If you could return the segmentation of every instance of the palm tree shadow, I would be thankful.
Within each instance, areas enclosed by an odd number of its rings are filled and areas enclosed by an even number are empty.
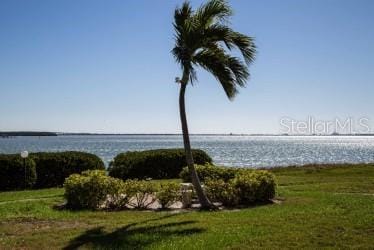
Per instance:
[[[196,227],[190,227],[197,221],[187,220],[183,221],[158,224],[144,225],[150,222],[164,219],[172,216],[164,216],[156,219],[152,219],[136,223],[131,223],[123,227],[117,229],[111,232],[106,232],[104,227],[97,227],[86,231],[77,237],[71,240],[68,245],[62,248],[66,250],[76,249],[82,246],[91,248],[118,249],[140,249],[155,242],[161,241],[170,237],[177,236],[183,236],[195,234],[203,232],[204,229]]]

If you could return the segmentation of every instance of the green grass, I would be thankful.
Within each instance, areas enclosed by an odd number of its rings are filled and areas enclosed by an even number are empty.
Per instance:
[[[280,204],[258,206],[246,209],[214,212],[186,212],[182,213],[126,211],[117,212],[67,211],[59,211],[52,208],[56,204],[63,202],[63,189],[51,189],[0,193],[0,249],[48,249],[57,248],[74,249],[78,248],[167,249],[208,249],[291,248],[298,249],[339,248],[348,249],[352,248],[373,249],[374,243],[374,165],[347,165],[341,166],[289,168],[271,170],[276,174],[278,182],[278,196],[284,201]]]

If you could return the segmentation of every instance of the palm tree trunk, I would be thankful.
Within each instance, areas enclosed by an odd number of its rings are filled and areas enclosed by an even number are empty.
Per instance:
[[[201,186],[199,178],[195,169],[194,164],[189,137],[188,127],[187,122],[185,108],[185,92],[187,84],[186,81],[181,80],[181,85],[179,99],[180,117],[182,126],[183,138],[185,152],[187,165],[190,173],[192,182],[200,203],[202,209],[210,209],[214,207],[212,203],[210,202]]]

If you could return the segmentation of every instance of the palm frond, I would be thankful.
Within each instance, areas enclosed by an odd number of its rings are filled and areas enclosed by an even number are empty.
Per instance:
[[[231,39],[233,44],[240,50],[246,63],[249,64],[253,62],[255,58],[256,51],[256,47],[254,43],[254,39],[248,36],[242,34],[238,32],[233,32],[231,35]]]
[[[241,87],[245,87],[246,83],[246,81],[249,77],[249,73],[248,69],[244,63],[238,58],[234,57],[230,57],[228,58],[227,67],[229,67],[231,71],[234,75],[236,84],[240,86]]]
[[[226,26],[219,24],[214,24],[205,30],[204,35],[204,41],[207,43],[215,43],[220,42],[224,43],[226,47],[230,50],[236,48],[240,50],[246,63],[249,64],[253,62],[255,58],[256,51],[256,47],[254,43],[253,38],[234,31],[230,28]]]
[[[185,1],[182,6],[181,8],[176,8],[174,14],[174,26],[176,29],[183,28],[186,22],[187,19],[188,21],[193,14],[193,13],[192,9],[188,1]]]
[[[244,87],[249,77],[248,65],[255,60],[256,49],[253,38],[232,30],[225,21],[232,15],[232,10],[225,0],[211,0],[201,6],[194,12],[189,3],[185,2],[181,7],[176,9],[174,15],[175,41],[175,46],[172,51],[175,59],[180,65],[183,71],[184,75],[188,76],[187,82],[194,82],[197,78],[194,66],[199,66],[213,74],[221,84],[227,95],[231,100],[237,92],[237,87]],[[230,56],[229,51],[233,49],[238,49],[242,55],[244,61],[236,57]]]
[[[196,21],[203,27],[206,27],[216,21],[220,22],[225,21],[232,15],[232,10],[230,6],[228,5],[226,1],[222,0],[212,0],[200,6],[197,10],[194,16]]]
[[[229,66],[230,56],[226,54],[222,48],[218,48],[214,49],[204,49],[200,51],[194,56],[193,60],[194,64],[196,64],[200,66],[209,72],[211,72],[214,77],[220,82],[226,94],[229,99],[233,99],[237,92],[235,74],[231,70]]]

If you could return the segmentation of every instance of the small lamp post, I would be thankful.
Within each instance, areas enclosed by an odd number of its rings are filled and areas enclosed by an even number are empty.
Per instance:
[[[22,151],[20,155],[21,157],[22,159],[23,157],[24,174],[24,189],[26,189],[26,158],[27,158],[29,154],[28,151]]]

